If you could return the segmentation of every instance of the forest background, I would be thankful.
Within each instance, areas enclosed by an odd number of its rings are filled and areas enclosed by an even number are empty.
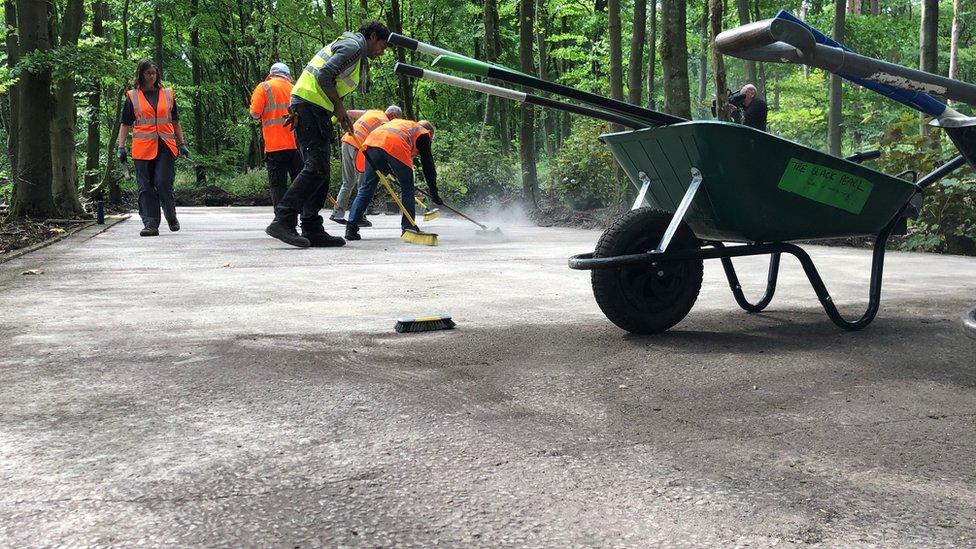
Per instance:
[[[90,215],[92,200],[131,205],[134,184],[113,156],[120,105],[138,59],[152,57],[161,67],[165,84],[173,86],[193,159],[178,164],[177,193],[182,202],[268,203],[260,129],[247,115],[250,93],[274,61],[284,61],[296,75],[318,48],[368,19],[382,20],[394,31],[479,59],[492,61],[571,86],[690,118],[709,119],[712,100],[747,83],[755,83],[769,104],[769,132],[838,155],[879,147],[884,154],[870,166],[892,174],[911,169],[924,173],[955,152],[940,130],[925,128],[916,113],[857,86],[834,84],[824,71],[722,58],[711,46],[716,32],[789,10],[863,54],[974,83],[976,14],[961,0],[839,0],[688,0],[261,0],[4,0],[5,46],[0,58],[0,139],[8,148],[0,158],[0,205],[7,224],[23,218],[69,218]],[[538,109],[393,74],[395,60],[427,65],[412,52],[391,48],[370,66],[368,93],[351,95],[348,108],[371,108],[400,103],[408,117],[431,119],[438,129],[435,147],[441,193],[446,199],[466,206],[517,205],[528,211],[621,210],[633,192],[597,137],[610,129],[598,121]],[[930,191],[922,214],[899,245],[907,249],[976,254],[976,177],[967,167]],[[333,181],[338,184],[338,160],[333,162]]]

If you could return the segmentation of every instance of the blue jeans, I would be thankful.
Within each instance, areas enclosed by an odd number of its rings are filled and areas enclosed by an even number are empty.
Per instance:
[[[365,170],[361,178],[356,197],[349,212],[347,230],[351,228],[353,232],[358,231],[358,221],[363,218],[376,190],[379,180],[377,170],[388,176],[392,174],[400,185],[400,199],[411,218],[415,219],[415,200],[414,173],[412,167],[404,164],[381,149],[368,147],[365,152],[367,159]],[[401,223],[402,229],[416,229],[416,225],[411,225],[406,216],[402,216]]]

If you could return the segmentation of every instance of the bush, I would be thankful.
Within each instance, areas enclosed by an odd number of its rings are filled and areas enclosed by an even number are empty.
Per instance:
[[[552,181],[547,190],[551,195],[575,209],[590,209],[608,206],[617,202],[620,186],[615,176],[616,165],[609,148],[600,142],[598,137],[610,129],[605,125],[586,120],[575,123],[571,136],[563,144],[552,167]]]
[[[520,194],[519,171],[517,164],[513,159],[502,156],[497,143],[486,134],[482,140],[479,132],[473,128],[451,132],[438,130],[434,143],[434,153],[439,157],[437,162],[438,180],[438,189],[442,197],[449,202],[471,205],[484,205],[499,201],[504,201]]]
[[[968,254],[976,256],[976,176],[968,165],[925,190],[925,200],[919,218],[909,223],[909,232],[901,247],[910,250]],[[939,141],[935,144],[932,137],[918,135],[918,120],[914,114],[905,114],[900,120],[887,128],[880,143],[883,154],[879,161],[882,170],[893,175],[906,170],[915,170],[920,177],[941,165],[944,161],[958,153],[941,134],[942,130],[933,129],[934,135]]]

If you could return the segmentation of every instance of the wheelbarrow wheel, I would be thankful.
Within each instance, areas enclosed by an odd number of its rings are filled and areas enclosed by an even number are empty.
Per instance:
[[[680,322],[693,307],[701,288],[703,275],[703,260],[696,260],[631,266],[614,269],[597,269],[592,271],[591,280],[594,295],[599,306],[609,320],[622,329],[638,334],[650,334],[663,332]],[[601,236],[594,253],[595,258],[645,253],[656,248],[673,217],[670,212],[648,208],[641,208],[627,213],[616,220]],[[671,241],[668,251],[699,248],[702,244],[683,221]]]

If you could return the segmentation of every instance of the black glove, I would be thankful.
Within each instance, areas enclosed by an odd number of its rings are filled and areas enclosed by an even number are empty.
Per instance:
[[[117,156],[118,160],[122,163],[126,163],[127,161],[127,155],[125,147],[118,147],[117,150]]]
[[[443,205],[443,201],[440,197],[436,188],[430,188],[430,192],[429,195],[434,204],[439,205]]]
[[[179,154],[184,157],[188,159],[190,158],[190,152],[186,144],[180,144],[178,147]]]

